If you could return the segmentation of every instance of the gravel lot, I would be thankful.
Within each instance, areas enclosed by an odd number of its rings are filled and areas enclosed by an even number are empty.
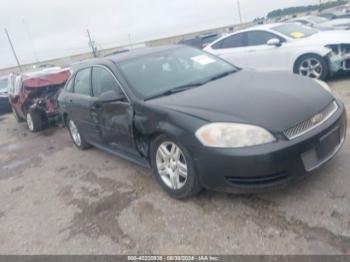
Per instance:
[[[95,149],[82,152],[73,147],[67,131],[61,128],[52,128],[38,134],[32,134],[27,131],[25,123],[18,125],[11,115],[0,118],[0,254],[7,254],[208,254],[350,254],[350,144],[349,139],[339,154],[329,163],[321,169],[302,180],[275,191],[256,195],[232,195],[206,191],[196,197],[184,202],[171,199],[158,187],[149,170],[138,167],[125,161]],[[350,110],[350,77],[343,77],[330,83],[336,95],[344,101]]]

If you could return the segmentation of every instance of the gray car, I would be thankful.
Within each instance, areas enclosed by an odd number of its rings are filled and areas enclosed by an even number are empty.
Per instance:
[[[9,76],[5,76],[7,77],[1,77],[0,80],[0,115],[5,114],[11,112],[11,108],[9,103],[8,94],[8,89],[10,84],[11,86],[11,77]]]
[[[299,23],[300,23],[307,26],[315,28],[322,31],[329,30],[349,30],[350,28],[350,18],[346,18],[331,20],[325,17],[317,16],[306,16],[304,17],[300,17],[290,20],[290,22]]]

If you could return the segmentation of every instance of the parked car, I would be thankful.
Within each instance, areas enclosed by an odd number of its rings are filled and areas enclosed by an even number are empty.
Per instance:
[[[105,57],[107,57],[117,55],[123,53],[131,51],[127,49],[122,49],[124,50],[119,50],[106,54]]]
[[[71,73],[68,69],[53,68],[48,69],[43,69],[39,71],[22,74],[16,77],[15,84],[9,89],[9,98],[13,113],[17,121],[20,122],[26,121],[28,125],[29,130],[33,132],[41,131],[47,126],[50,121],[60,120],[58,110],[57,98],[61,90],[64,86]]]
[[[242,70],[219,58],[195,48],[182,46],[166,46],[132,51],[113,57],[94,60],[83,63],[67,83],[59,98],[61,112],[74,144],[80,149],[86,149],[92,145],[141,165],[151,167],[156,179],[162,188],[174,198],[186,198],[199,192],[203,187],[218,190],[247,190],[268,187],[286,182],[301,175],[306,171],[315,170],[332,158],[338,151],[344,142],[346,123],[344,105],[331,94],[327,84],[317,81],[287,73],[270,73]]]
[[[8,92],[9,86],[10,86],[12,81],[10,80],[12,79],[11,76],[6,76],[4,77],[0,77],[0,115],[6,114],[11,112],[11,108],[9,102],[8,96]]]
[[[318,16],[306,16],[304,17],[300,17],[290,20],[289,22],[295,23],[299,23],[307,26],[315,28],[322,31],[333,30],[349,30],[350,28],[350,18],[346,18],[331,20],[324,17]]]
[[[283,71],[293,72],[301,75],[319,79],[326,79],[329,75],[341,71],[350,71],[350,33],[346,31],[328,31],[322,32],[302,25],[289,23],[281,24],[271,24],[253,27],[245,30],[239,31],[218,40],[206,47],[205,50],[211,53],[219,56],[243,68],[252,68],[264,70]]]
[[[193,38],[180,41],[178,44],[186,45],[194,47],[201,49],[205,48],[206,46],[214,41],[219,38],[223,36],[223,34],[219,33],[209,33],[211,34],[200,35]]]
[[[343,11],[341,10],[329,12],[330,11],[326,11],[318,15],[325,18],[326,18],[330,20],[337,19],[348,18],[349,20],[350,16],[350,10],[346,10],[344,9]]]

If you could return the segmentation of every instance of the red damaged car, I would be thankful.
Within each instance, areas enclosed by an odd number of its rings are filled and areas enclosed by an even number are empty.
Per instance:
[[[35,72],[25,73],[22,74],[17,77],[14,84],[9,89],[9,100],[15,117],[18,122],[27,122],[29,130],[33,132],[37,132],[46,128],[51,121],[59,121],[60,117],[58,109],[57,97],[71,74],[70,69],[53,68]]]

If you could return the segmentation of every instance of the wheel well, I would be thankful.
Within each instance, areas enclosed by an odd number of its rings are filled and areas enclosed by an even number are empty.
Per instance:
[[[295,60],[293,68],[293,72],[296,73],[297,73],[297,64],[299,61],[300,60],[305,57],[308,56],[317,56],[325,60],[326,60],[326,58],[316,53],[308,53],[300,55],[296,60]]]
[[[138,132],[135,135],[135,140],[137,148],[142,155],[148,160],[150,161],[150,151],[152,142],[159,136],[163,135],[164,133],[159,131],[147,135],[143,135]]]

